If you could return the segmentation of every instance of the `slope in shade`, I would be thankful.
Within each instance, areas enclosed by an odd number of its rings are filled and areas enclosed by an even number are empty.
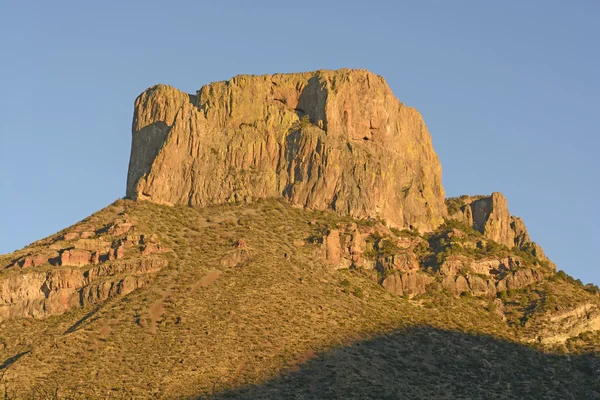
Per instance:
[[[344,346],[322,354],[307,353],[307,357],[315,357],[291,368],[281,376],[262,384],[223,391],[211,397],[215,399],[446,399],[490,400],[511,399],[599,399],[600,358],[592,354],[573,356],[540,352],[528,347],[489,336],[450,331],[423,326],[393,331],[386,335]]]

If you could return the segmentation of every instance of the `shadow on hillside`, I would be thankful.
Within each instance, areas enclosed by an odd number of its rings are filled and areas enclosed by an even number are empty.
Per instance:
[[[286,373],[261,385],[243,387],[219,393],[212,398],[218,399],[411,399],[600,399],[600,359],[593,355],[573,356],[543,353],[528,347],[483,335],[475,335],[441,330],[428,327],[420,327],[400,330],[388,335],[357,343],[322,354],[299,366],[296,371]]]

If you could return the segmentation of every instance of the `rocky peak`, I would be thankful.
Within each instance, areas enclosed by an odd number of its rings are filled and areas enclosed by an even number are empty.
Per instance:
[[[547,260],[541,247],[531,240],[524,223],[521,218],[510,215],[506,199],[502,193],[495,192],[488,196],[471,196],[465,195],[455,198],[451,198],[447,199],[448,212],[450,218],[457,220],[473,228],[482,233],[485,237],[510,248],[515,247],[522,250],[531,249],[534,255],[542,260]]]
[[[127,197],[135,199],[144,199],[159,203],[199,206],[229,202],[248,202],[257,198],[280,197],[293,204],[313,209],[330,209],[359,218],[374,217],[385,219],[392,226],[432,230],[442,222],[446,212],[439,159],[433,149],[430,136],[420,114],[397,100],[383,78],[366,70],[343,70],[257,76],[237,76],[228,81],[204,85],[194,96],[165,85],[151,87],[137,98],[135,105],[131,156],[128,176]]]

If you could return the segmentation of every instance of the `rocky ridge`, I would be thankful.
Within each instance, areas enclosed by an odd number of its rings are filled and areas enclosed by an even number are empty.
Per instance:
[[[4,266],[0,275],[0,320],[18,317],[42,318],[67,312],[75,308],[97,303],[112,297],[125,295],[150,283],[156,273],[168,265],[167,260],[156,256],[170,250],[161,245],[156,235],[138,233],[133,222],[124,214],[117,219],[101,227],[96,227],[89,223],[83,222],[47,239],[39,241],[16,253],[10,263]]]
[[[485,237],[510,248],[515,247],[521,250],[531,250],[534,255],[542,260],[548,260],[541,247],[531,240],[524,223],[522,219],[511,215],[509,211],[506,198],[500,192],[495,192],[488,196],[471,196],[465,195],[455,198],[447,198],[448,214],[449,218],[454,219],[482,233]]]
[[[529,253],[523,253],[526,259],[515,254],[508,248],[499,246],[494,242],[472,232],[465,232],[447,223],[429,235],[423,237],[414,232],[407,230],[390,229],[380,223],[370,226],[360,226],[356,224],[327,230],[322,237],[312,238],[322,244],[322,253],[325,260],[335,268],[357,268],[374,270],[380,272],[380,284],[386,289],[394,293],[411,297],[426,293],[434,282],[438,282],[440,287],[457,296],[465,294],[480,296],[495,297],[498,292],[520,289],[544,279],[544,275],[553,273],[552,266]]]

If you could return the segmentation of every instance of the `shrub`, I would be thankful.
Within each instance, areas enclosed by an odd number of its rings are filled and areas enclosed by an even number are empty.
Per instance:
[[[584,290],[592,294],[596,294],[596,295],[600,294],[600,289],[598,286],[591,283],[589,283],[584,286]]]
[[[359,298],[362,299],[364,298],[364,293],[361,287],[356,287],[353,292],[354,295]]]
[[[522,295],[519,300],[519,305],[523,307],[527,306],[529,304],[529,300],[527,296],[526,295]]]
[[[388,256],[394,255],[398,253],[400,249],[398,247],[393,241],[388,238],[386,238],[379,240],[377,244],[377,248],[380,255],[387,257]]]
[[[462,206],[464,205],[464,201],[461,198],[457,197],[450,197],[445,200],[449,216],[461,210]]]

